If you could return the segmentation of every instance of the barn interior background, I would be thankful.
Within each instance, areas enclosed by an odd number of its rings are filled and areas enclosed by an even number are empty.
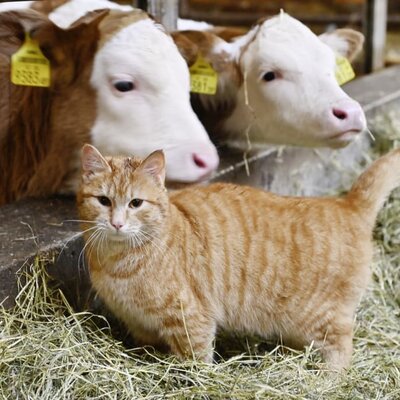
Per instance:
[[[144,354],[132,349],[121,328],[112,320],[87,311],[89,285],[82,263],[82,243],[74,226],[65,222],[75,216],[74,199],[55,198],[43,200],[28,200],[0,207],[0,314],[0,397],[5,398],[227,398],[328,399],[361,398],[396,400],[400,395],[400,195],[397,190],[381,213],[375,235],[377,248],[370,290],[360,306],[354,342],[355,350],[353,365],[346,375],[334,380],[320,368],[320,358],[311,347],[306,353],[289,351],[278,343],[266,343],[256,338],[221,337],[217,347],[223,356],[217,365],[206,367],[189,362],[183,364],[150,351]],[[141,1],[117,1],[149,9],[172,30],[177,16],[218,24],[248,27],[261,17],[277,14],[281,8],[302,21],[318,33],[337,27],[351,27],[363,31],[367,38],[363,54],[357,59],[356,68],[358,78],[345,86],[345,90],[364,106],[374,141],[367,135],[361,144],[340,151],[281,148],[254,155],[243,161],[243,153],[226,150],[217,179],[257,185],[282,193],[301,194],[331,194],[346,190],[359,172],[374,158],[400,145],[400,2],[396,0],[294,0],[278,1],[240,0],[187,0]]]
[[[168,0],[164,1],[156,0],[119,0],[119,4],[133,4],[138,7],[157,13],[159,18],[169,18],[173,20],[174,15],[200,21],[206,21],[216,25],[249,27],[260,18],[270,15],[277,15],[281,9],[304,22],[317,33],[338,27],[351,27],[363,31],[367,38],[366,54],[363,67],[365,72],[385,66],[400,63],[400,38],[399,34],[400,18],[400,3],[395,0],[330,0],[320,1],[308,0],[298,1],[294,0],[268,1],[246,0],[239,1],[221,0]]]

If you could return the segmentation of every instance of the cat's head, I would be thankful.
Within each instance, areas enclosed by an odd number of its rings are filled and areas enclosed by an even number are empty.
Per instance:
[[[168,196],[164,185],[165,175],[165,162],[162,150],[151,153],[145,160],[125,157],[103,157],[95,147],[87,144],[82,147],[82,176],[81,183],[77,198],[80,217],[83,221],[82,225],[84,229],[88,229],[86,237],[97,234],[101,241],[122,243],[137,246],[157,238],[168,210]]]

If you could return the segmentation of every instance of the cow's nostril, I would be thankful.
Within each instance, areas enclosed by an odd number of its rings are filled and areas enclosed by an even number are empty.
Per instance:
[[[335,108],[333,110],[333,115],[337,118],[341,120],[345,120],[348,116],[347,112],[341,109]]]
[[[202,157],[196,154],[193,154],[193,160],[196,166],[200,168],[206,168],[208,167],[207,164]]]

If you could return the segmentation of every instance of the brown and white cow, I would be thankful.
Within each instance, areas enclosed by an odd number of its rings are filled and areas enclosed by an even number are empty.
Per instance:
[[[90,13],[66,29],[59,28],[43,14],[30,10],[0,12],[0,168],[2,175],[0,182],[0,205],[24,197],[74,191],[77,184],[79,152],[83,143],[91,142],[107,153],[143,156],[156,149],[164,148],[168,162],[167,179],[175,181],[196,181],[205,177],[217,167],[218,155],[206,132],[190,106],[188,68],[172,39],[145,13],[139,10],[132,10],[128,12],[103,10]],[[10,58],[23,44],[25,32],[29,32],[51,63],[51,86],[47,88],[14,85],[10,81]]]

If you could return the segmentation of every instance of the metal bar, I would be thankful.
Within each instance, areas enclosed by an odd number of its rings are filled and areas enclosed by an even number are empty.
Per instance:
[[[132,5],[135,6],[145,11],[147,11],[148,5],[148,1],[146,0],[138,0],[135,2],[134,0],[134,3],[137,3]]]
[[[167,31],[173,31],[177,29],[177,22],[179,6],[179,0],[148,0],[148,4],[147,11],[154,16],[156,20],[160,21]]]
[[[386,39],[387,21],[388,0],[367,0],[365,5],[364,30],[366,39],[365,48],[365,72],[368,73],[384,67],[384,55]]]

